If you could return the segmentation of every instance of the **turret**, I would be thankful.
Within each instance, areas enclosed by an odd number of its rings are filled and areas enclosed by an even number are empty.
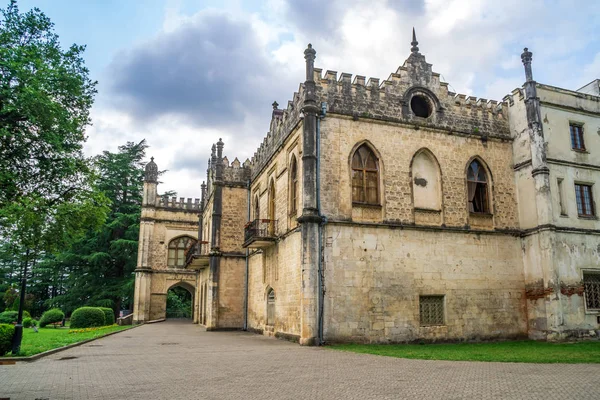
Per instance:
[[[151,157],[151,161],[146,165],[145,170],[143,189],[143,198],[142,204],[145,206],[155,206],[156,204],[157,193],[158,175],[158,169],[157,165],[154,161],[154,157]]]

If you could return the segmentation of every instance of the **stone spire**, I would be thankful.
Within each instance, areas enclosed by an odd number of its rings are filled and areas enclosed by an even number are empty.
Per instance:
[[[206,198],[206,197],[207,186],[204,180],[201,185],[201,208],[204,209]]]
[[[528,82],[533,81],[531,62],[532,60],[532,52],[528,51],[528,48],[524,48],[524,50],[522,54],[521,55],[522,62],[524,66],[525,70],[526,80]]]
[[[154,161],[154,157],[151,157],[151,161],[146,165],[145,170],[145,176],[144,181],[150,183],[158,183],[158,169],[157,165]]]
[[[418,42],[416,38],[416,35],[414,27],[413,28],[412,33],[411,52],[412,53],[419,53]]]
[[[280,105],[276,102],[278,101],[274,101],[272,104],[273,110],[277,110],[278,109],[278,105]]]
[[[216,143],[217,153],[217,158],[215,174],[215,180],[221,181],[223,176],[223,166],[224,168],[223,159],[223,151],[224,143],[223,143],[221,138],[218,139],[220,140]]]

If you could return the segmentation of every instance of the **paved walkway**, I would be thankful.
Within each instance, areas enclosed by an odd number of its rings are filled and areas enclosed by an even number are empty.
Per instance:
[[[600,399],[600,365],[582,365],[514,364],[409,360],[341,352],[319,348],[301,347],[293,343],[242,332],[206,332],[197,325],[167,322],[139,327],[28,363],[0,367],[0,398],[23,399],[327,399],[569,399]]]

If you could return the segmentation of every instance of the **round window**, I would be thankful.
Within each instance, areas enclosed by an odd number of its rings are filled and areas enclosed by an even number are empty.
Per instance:
[[[431,115],[432,111],[432,107],[431,107],[430,103],[426,97],[421,95],[414,95],[411,99],[410,104],[412,112],[418,117],[427,118]]]

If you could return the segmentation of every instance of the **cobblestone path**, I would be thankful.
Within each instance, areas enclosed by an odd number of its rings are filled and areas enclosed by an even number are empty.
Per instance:
[[[319,348],[307,348],[288,342],[243,332],[208,332],[190,323],[167,322],[139,327],[28,363],[0,367],[0,398],[21,399],[319,399],[569,399],[600,399],[600,365],[482,363],[412,360],[348,353]]]

